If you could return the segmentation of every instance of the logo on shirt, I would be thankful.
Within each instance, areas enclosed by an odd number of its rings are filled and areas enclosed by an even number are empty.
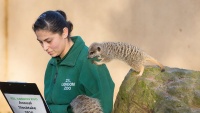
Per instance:
[[[61,83],[61,85],[64,89],[62,90],[71,90],[73,86],[74,87],[75,86],[75,82],[71,82],[71,80],[70,79],[66,79],[65,82]]]

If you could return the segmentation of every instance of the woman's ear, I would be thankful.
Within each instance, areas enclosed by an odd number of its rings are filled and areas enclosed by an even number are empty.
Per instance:
[[[63,29],[63,34],[62,34],[64,38],[67,38],[68,36],[68,29],[69,28],[65,27]]]

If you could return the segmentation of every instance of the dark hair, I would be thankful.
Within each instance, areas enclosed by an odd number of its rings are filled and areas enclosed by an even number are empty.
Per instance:
[[[65,13],[61,10],[58,10],[54,11],[47,11],[41,14],[35,22],[32,27],[35,33],[38,30],[47,30],[51,32],[56,33],[62,34],[63,32],[63,28],[66,27],[68,28],[68,37],[70,37],[71,33],[71,32],[73,29],[73,25],[69,20],[68,22],[67,17]]]

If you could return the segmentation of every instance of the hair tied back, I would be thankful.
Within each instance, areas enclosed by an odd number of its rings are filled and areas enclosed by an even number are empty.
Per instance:
[[[46,14],[43,14],[39,16],[39,19],[45,19],[46,18]]]

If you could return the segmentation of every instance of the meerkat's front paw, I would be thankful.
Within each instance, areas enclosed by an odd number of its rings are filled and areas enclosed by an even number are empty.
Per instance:
[[[143,71],[141,71],[135,76],[139,77],[143,75]]]
[[[95,61],[92,62],[97,65],[102,65],[103,63]]]
[[[135,75],[139,77],[143,75],[140,74]]]

